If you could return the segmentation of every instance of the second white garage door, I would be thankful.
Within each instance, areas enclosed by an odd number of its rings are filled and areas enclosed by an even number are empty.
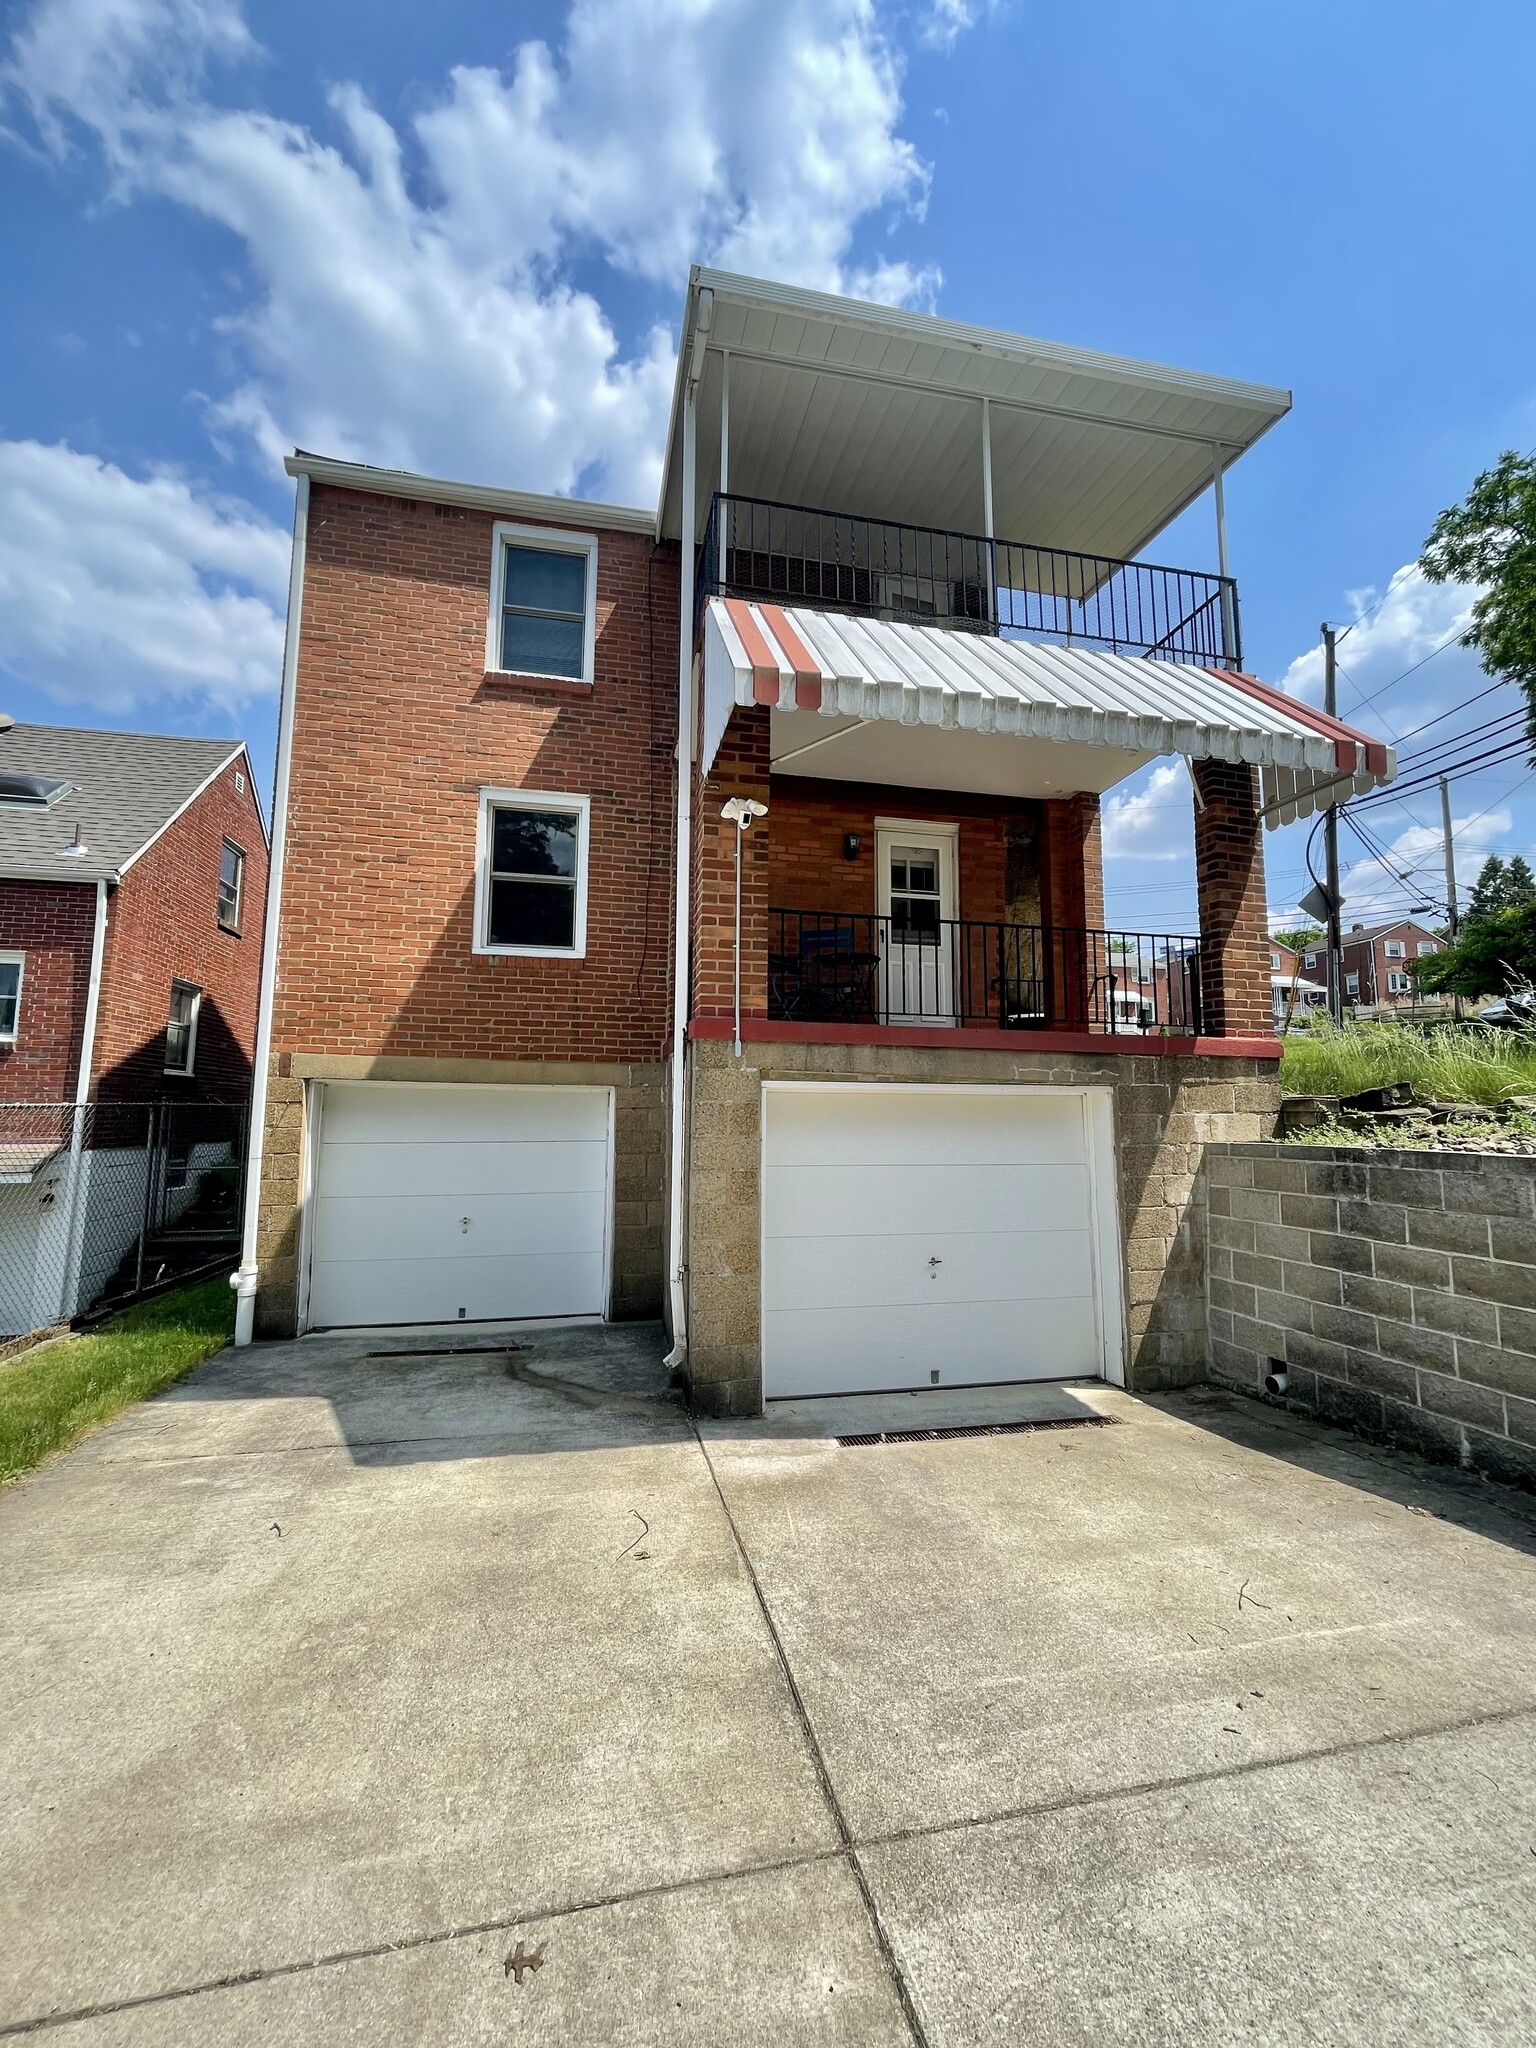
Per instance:
[[[1106,1370],[1105,1318],[1099,1296],[1102,1227],[1091,1167],[1095,1111],[1085,1095],[1019,1089],[769,1086],[764,1095],[762,1326],[764,1390],[766,1398],[1101,1375]]]
[[[590,1315],[605,1311],[611,1198],[611,1094],[605,1089],[326,1084],[314,1188],[308,1323],[314,1328]]]

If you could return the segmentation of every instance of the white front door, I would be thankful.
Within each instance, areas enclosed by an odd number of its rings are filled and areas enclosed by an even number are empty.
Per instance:
[[[1082,1092],[1010,1087],[768,1084],[764,1092],[761,1286],[764,1396],[770,1398],[1119,1374],[1119,1296],[1107,1106]]]
[[[878,880],[881,944],[881,1011],[884,1024],[954,1022],[955,899],[955,830],[914,825],[879,829],[877,836]]]
[[[602,1088],[330,1083],[323,1090],[314,1180],[308,1324],[316,1328],[592,1315],[605,1312],[611,1203],[611,1092]]]

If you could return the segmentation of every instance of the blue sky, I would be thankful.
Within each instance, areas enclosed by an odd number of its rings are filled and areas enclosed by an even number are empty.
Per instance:
[[[0,86],[0,702],[20,718],[246,735],[265,771],[272,751],[291,494],[279,457],[291,444],[531,488],[651,500],[670,388],[672,339],[689,258],[932,307],[960,319],[1293,388],[1296,410],[1230,476],[1227,510],[1250,668],[1316,698],[1318,621],[1363,619],[1342,644],[1341,710],[1394,739],[1466,701],[1488,682],[1453,637],[1471,594],[1425,587],[1410,567],[1435,514],[1504,448],[1536,445],[1536,275],[1528,261],[1536,180],[1536,13],[1509,0],[1456,11],[1420,4],[1106,4],[1050,11],[1019,0],[583,0],[576,8],[385,0],[15,0]],[[1178,765],[1150,770],[1105,805],[1109,915],[1140,930],[1194,928],[1188,783]],[[1349,917],[1440,899],[1438,807],[1431,794],[1370,814],[1397,879],[1345,835]],[[1536,853],[1536,783],[1520,757],[1454,785],[1459,867],[1468,878],[1488,851]],[[1199,506],[1153,546],[1156,558],[1213,567],[1211,514]],[[1271,909],[1286,912],[1304,887],[1301,832],[1268,839]],[[1519,702],[1509,686],[1417,742],[1422,747]]]

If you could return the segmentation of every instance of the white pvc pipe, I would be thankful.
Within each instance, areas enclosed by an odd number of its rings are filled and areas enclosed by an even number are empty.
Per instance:
[[[733,939],[734,989],[734,1028],[732,1052],[735,1058],[741,1059],[743,1050],[741,1036],[741,884],[743,825],[739,820],[736,825],[735,836],[734,913]]]
[[[692,771],[693,767],[692,658],[696,536],[696,500],[695,389],[691,380],[685,384],[683,410],[682,482],[677,761],[678,765],[673,1014],[670,1119],[668,1241],[670,1256],[669,1296],[673,1344],[665,1362],[670,1369],[680,1366],[687,1358],[686,1293],[684,1282],[685,1090],[685,1054],[690,1006],[690,932]]]
[[[261,1183],[287,824],[309,498],[309,477],[300,475],[297,485],[273,800],[271,842],[247,1158],[242,1260],[230,1283],[236,1294],[235,1345],[244,1347],[252,1341],[257,1281],[256,1253],[260,1215]]]

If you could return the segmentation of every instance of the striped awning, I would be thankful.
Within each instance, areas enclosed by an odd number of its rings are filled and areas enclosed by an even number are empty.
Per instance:
[[[733,707],[756,705],[866,723],[876,721],[1111,747],[1140,753],[1250,762],[1260,769],[1264,820],[1272,828],[1394,779],[1394,750],[1245,674],[936,626],[717,597],[708,600],[704,622],[704,768],[711,766]]]

